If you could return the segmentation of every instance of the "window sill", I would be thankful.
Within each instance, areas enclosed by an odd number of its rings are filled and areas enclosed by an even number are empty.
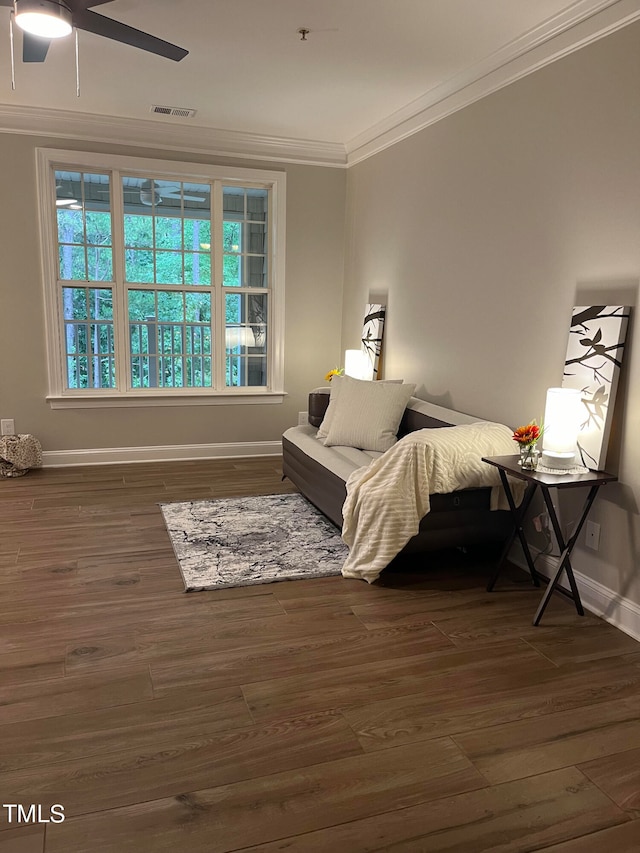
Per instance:
[[[147,395],[114,395],[110,394],[90,395],[48,395],[46,400],[51,409],[119,408],[130,408],[174,406],[191,406],[277,404],[282,403],[287,395],[283,392],[261,391],[245,391],[240,393],[218,392],[205,395],[182,394],[173,392],[166,394],[154,393]]]

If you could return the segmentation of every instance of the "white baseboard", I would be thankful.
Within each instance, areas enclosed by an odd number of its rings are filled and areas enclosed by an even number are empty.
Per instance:
[[[43,451],[43,467],[58,467],[146,462],[158,462],[209,459],[228,459],[259,456],[279,456],[282,452],[282,441],[268,441],[244,443],[225,443],[196,445],[101,448],[55,451]]]
[[[636,640],[640,642],[640,606],[634,602],[620,595],[589,577],[575,570],[574,575],[579,587],[581,599],[585,607],[608,622],[626,633]]]
[[[578,571],[574,568],[574,573],[583,607],[629,635],[635,640],[640,641],[640,606],[634,602]],[[536,561],[536,567],[544,577],[552,577],[557,569],[558,563],[558,558],[550,555],[539,555]],[[528,571],[520,545],[510,555],[510,560],[523,569]],[[535,558],[535,549],[532,549],[533,554]],[[562,584],[563,588],[569,588]]]

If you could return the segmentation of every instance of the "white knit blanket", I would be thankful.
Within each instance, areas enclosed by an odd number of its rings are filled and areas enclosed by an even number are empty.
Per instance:
[[[361,578],[371,583],[418,531],[420,521],[430,510],[429,494],[448,493],[461,489],[492,486],[490,509],[507,509],[508,505],[497,468],[481,461],[482,456],[514,454],[513,431],[504,425],[486,421],[467,425],[421,430],[410,433],[368,466],[353,471],[347,482],[347,497],[343,506],[343,522],[342,537],[349,547],[349,555],[342,569],[342,575],[351,578]],[[523,481],[511,480],[515,501],[519,504],[524,490]]]

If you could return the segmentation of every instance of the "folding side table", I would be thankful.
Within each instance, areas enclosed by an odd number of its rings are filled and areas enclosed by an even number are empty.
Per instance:
[[[538,625],[554,590],[572,599],[580,616],[584,613],[570,559],[575,544],[600,487],[609,483],[617,481],[617,477],[605,472],[590,471],[583,474],[549,474],[537,471],[522,470],[519,464],[519,455],[483,457],[483,461],[498,468],[514,522],[514,528],[506,543],[494,574],[488,584],[487,591],[492,591],[506,560],[510,549],[517,535],[521,544],[533,583],[540,587],[540,576],[535,567],[523,529],[522,524],[535,492],[539,488],[542,494],[553,530],[561,552],[557,569],[549,581],[533,620],[533,626]],[[565,541],[549,489],[585,488],[589,490],[574,530],[569,539]],[[508,476],[527,482],[527,487],[520,505],[516,506]],[[566,591],[557,585],[563,570],[565,569],[571,592]]]

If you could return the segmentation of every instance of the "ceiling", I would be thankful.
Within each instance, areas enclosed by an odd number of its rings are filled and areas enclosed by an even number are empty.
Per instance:
[[[227,146],[243,139],[248,151],[272,139],[298,147],[342,153],[345,164],[349,153],[381,146],[448,112],[599,36],[640,16],[640,0],[347,0],[133,0],[115,0],[95,10],[190,50],[188,56],[178,63],[84,32],[79,33],[80,97],[76,97],[74,36],[53,43],[44,64],[22,64],[20,30],[15,27],[16,89],[12,92],[9,43],[9,8],[0,8],[0,129],[19,129],[20,121],[40,116],[44,130],[54,111],[62,111],[70,126],[86,117],[113,117],[134,134],[134,122],[161,134],[166,127],[176,140],[183,134],[210,140],[224,135]],[[193,118],[162,117],[150,113],[152,104],[197,110]],[[296,31],[303,27],[310,31],[305,42]]]

